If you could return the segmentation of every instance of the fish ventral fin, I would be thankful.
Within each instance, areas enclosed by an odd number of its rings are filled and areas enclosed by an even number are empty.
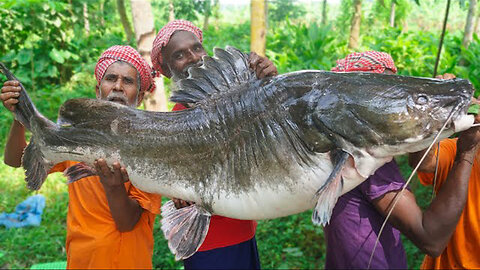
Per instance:
[[[74,165],[68,168],[64,171],[64,174],[67,178],[67,184],[70,184],[76,181],[86,177],[97,175],[97,173],[95,169],[89,166],[82,162]]]
[[[206,56],[203,57],[203,64],[199,67],[193,67],[188,70],[190,77],[177,81],[177,88],[170,99],[172,102],[183,103],[196,103],[203,100],[210,99],[214,94],[231,91],[239,86],[244,85],[253,80],[258,80],[252,70],[250,70],[248,62],[248,55],[233,47],[227,46],[225,50],[218,48],[214,48],[214,57]]]
[[[161,223],[161,228],[168,243],[169,248],[174,255],[176,260],[181,260],[186,259],[193,255],[198,250],[205,239],[208,231],[211,217],[211,214],[203,208],[194,204],[183,208],[177,209],[171,199],[161,207],[162,216]]]
[[[331,159],[333,160],[334,168],[323,186],[316,192],[315,197],[318,198],[312,216],[312,222],[315,224],[325,226],[329,221],[334,207],[341,193],[343,186],[343,181],[341,172],[349,157],[348,153],[342,150],[332,150],[331,155]]]
[[[27,187],[32,190],[39,190],[42,185],[47,177],[49,172],[53,165],[46,161],[40,149],[33,139],[32,139],[26,147],[22,156],[22,165],[25,170],[25,180],[27,183]]]

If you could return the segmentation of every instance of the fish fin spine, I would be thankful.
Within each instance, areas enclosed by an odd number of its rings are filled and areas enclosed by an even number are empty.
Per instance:
[[[349,157],[348,153],[342,150],[336,150],[331,152],[331,155],[335,165],[329,177],[323,186],[316,192],[315,197],[318,198],[312,216],[312,222],[317,225],[325,226],[329,221],[335,205],[341,193],[343,186],[342,170],[347,161]]]
[[[161,228],[168,243],[169,248],[174,255],[176,260],[183,260],[188,258],[194,254],[198,250],[205,239],[210,225],[211,215],[207,210],[195,204],[183,208],[177,209],[172,201],[170,200],[162,206],[161,211],[162,215],[161,224]]]
[[[39,190],[42,185],[47,177],[52,165],[45,159],[43,154],[38,146],[33,139],[32,139],[24,150],[22,157],[22,165],[25,170],[25,180],[27,183],[27,187],[32,190]]]

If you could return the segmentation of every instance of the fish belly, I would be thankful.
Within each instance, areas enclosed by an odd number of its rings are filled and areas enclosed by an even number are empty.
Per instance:
[[[321,188],[328,178],[333,168],[328,152],[312,156],[315,166],[302,166],[298,164],[290,165],[288,176],[284,178],[266,179],[254,175],[253,185],[246,190],[238,191],[228,191],[217,188],[214,183],[199,190],[183,181],[174,181],[166,179],[166,175],[159,175],[144,173],[137,170],[130,170],[129,175],[132,182],[136,187],[147,192],[158,193],[168,197],[173,197],[191,201],[201,204],[208,204],[214,214],[238,219],[251,220],[271,219],[298,213],[313,208],[317,200],[315,193]]]

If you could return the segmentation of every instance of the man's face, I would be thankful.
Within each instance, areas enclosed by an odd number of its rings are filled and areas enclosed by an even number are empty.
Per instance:
[[[136,69],[128,63],[117,61],[108,67],[101,81],[99,86],[96,87],[96,94],[99,99],[111,101],[133,107],[137,107],[143,99],[144,92],[139,93],[140,85],[138,73]]]
[[[162,50],[163,60],[162,67],[168,78],[181,79],[188,76],[188,68],[192,66],[197,66],[201,65],[202,56],[208,55],[207,54],[200,41],[193,33],[186,31],[176,31],[171,37],[167,45]]]

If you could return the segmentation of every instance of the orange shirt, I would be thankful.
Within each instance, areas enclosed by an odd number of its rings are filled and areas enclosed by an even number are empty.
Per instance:
[[[67,269],[84,268],[93,268],[97,269],[106,268],[147,268],[152,269],[153,239],[153,226],[155,217],[160,211],[161,199],[160,195],[146,193],[136,189],[129,181],[124,184],[130,198],[135,199],[144,210],[138,222],[132,231],[122,233],[116,229],[115,222],[111,215],[104,189],[97,176],[90,176],[77,181],[68,185],[69,199],[67,218],[67,237],[66,241]],[[78,162],[66,161],[55,165],[50,172],[61,172]]]
[[[473,166],[470,178],[466,204],[455,230],[444,251],[439,257],[435,258],[426,255],[421,268],[424,269],[454,269],[459,268],[476,269],[480,269],[480,163],[479,165],[480,157],[477,153]],[[446,139],[441,142],[437,179],[435,190],[437,192],[446,179],[452,167],[456,153],[456,139]],[[418,173],[419,177],[422,184],[430,186],[433,182],[433,173]]]
[[[257,223],[252,220],[241,220],[215,215],[211,219],[209,229],[205,239],[198,251],[205,251],[230,246],[235,245],[252,239],[255,235]],[[171,111],[177,111],[186,109],[188,108],[178,102]]]

